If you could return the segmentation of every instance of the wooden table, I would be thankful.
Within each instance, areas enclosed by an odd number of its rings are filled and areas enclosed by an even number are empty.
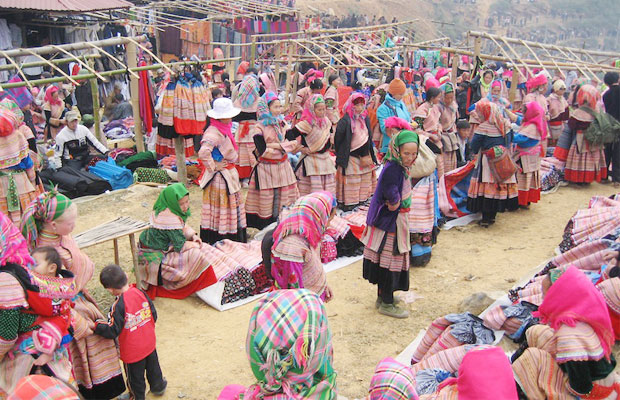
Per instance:
[[[149,227],[149,223],[133,219],[129,217],[119,217],[119,218],[97,226],[74,236],[75,241],[81,249],[89,247],[112,240],[114,247],[114,262],[119,265],[119,260],[118,239],[127,236],[129,237],[132,259],[135,271],[138,263],[137,256],[137,250],[135,238],[135,234],[141,232]]]

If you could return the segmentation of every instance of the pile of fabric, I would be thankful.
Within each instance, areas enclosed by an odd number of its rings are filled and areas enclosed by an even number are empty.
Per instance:
[[[113,140],[134,138],[134,133],[133,129],[135,125],[133,117],[129,117],[121,120],[115,120],[111,121],[104,126],[103,130],[107,138]]]

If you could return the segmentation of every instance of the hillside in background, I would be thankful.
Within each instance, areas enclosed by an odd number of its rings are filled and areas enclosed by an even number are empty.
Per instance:
[[[400,21],[417,18],[422,20],[416,30],[416,40],[426,40],[445,35],[458,42],[463,39],[468,30],[477,30],[519,38],[574,47],[583,47],[606,50],[620,50],[620,3],[616,0],[422,0],[297,0],[297,5],[307,14],[312,14],[313,8],[326,12],[331,9],[336,15],[352,14],[365,14],[370,18],[383,16],[390,22],[394,16]],[[439,21],[447,24],[434,23],[428,21]]]

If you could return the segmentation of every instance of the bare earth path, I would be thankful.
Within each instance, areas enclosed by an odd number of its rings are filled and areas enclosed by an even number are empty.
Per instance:
[[[409,305],[411,317],[403,321],[378,315],[374,309],[376,289],[361,278],[361,261],[329,274],[328,279],[336,297],[327,307],[332,332],[339,393],[352,399],[364,396],[376,363],[384,357],[397,355],[435,318],[456,311],[462,299],[475,292],[507,291],[522,276],[551,256],[561,237],[565,225],[576,209],[586,207],[593,195],[609,196],[615,192],[614,187],[594,184],[587,187],[565,186],[556,193],[544,196],[539,204],[533,205],[530,210],[499,215],[497,223],[487,230],[474,225],[441,233],[430,264],[425,268],[411,270],[411,290],[422,298]],[[216,311],[194,297],[184,300],[156,299],[159,318],[157,323],[158,349],[161,365],[169,383],[168,390],[163,399],[215,399],[223,386],[232,383],[249,384],[253,382],[245,352],[245,339],[248,322],[254,303],[224,312]],[[121,215],[147,220],[158,190],[141,186],[78,204],[80,214],[76,233]],[[98,272],[105,264],[114,261],[111,243],[90,248],[85,251],[97,264],[97,272],[89,286],[102,305],[108,306],[111,300],[98,285]],[[188,222],[195,228],[199,228],[200,192],[194,186],[191,191],[192,216]],[[121,262],[126,269],[131,270],[131,257],[126,243],[121,243]]]

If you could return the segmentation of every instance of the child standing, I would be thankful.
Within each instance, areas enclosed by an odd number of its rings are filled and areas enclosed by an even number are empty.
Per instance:
[[[163,378],[156,350],[155,323],[157,315],[154,305],[145,293],[133,285],[129,285],[127,275],[118,265],[107,265],[100,274],[100,282],[107,291],[117,297],[111,308],[108,322],[96,321],[94,328],[95,334],[111,339],[118,338],[121,359],[124,363],[130,391],[134,400],[144,400],[146,387],[145,378],[145,370],[152,394],[159,396],[163,395],[167,386],[167,381]]]
[[[398,290],[409,291],[409,253],[411,249],[408,216],[411,205],[411,186],[410,169],[417,157],[419,141],[418,135],[412,131],[404,130],[391,137],[384,160],[385,165],[379,177],[375,193],[371,201],[367,217],[367,225],[361,240],[364,244],[363,277],[371,283],[378,285],[378,295],[376,306],[381,314],[397,318],[408,318],[408,311],[395,305],[394,291]]]

